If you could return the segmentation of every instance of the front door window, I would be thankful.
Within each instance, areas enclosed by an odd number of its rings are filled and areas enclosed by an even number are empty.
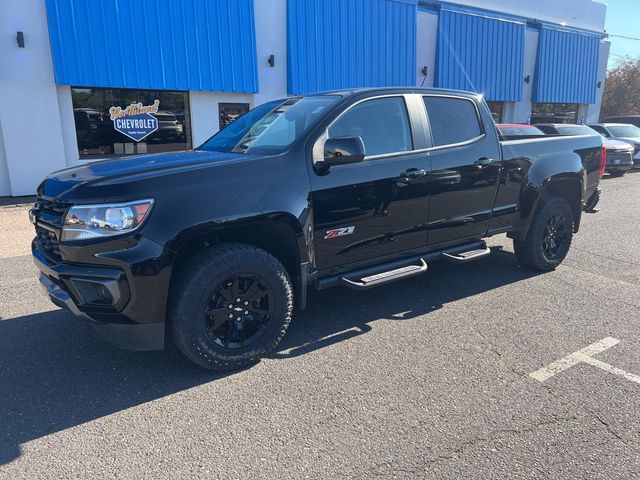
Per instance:
[[[329,138],[358,136],[362,138],[365,148],[366,157],[411,151],[413,147],[412,135],[404,97],[384,97],[363,102],[352,107],[329,128]]]

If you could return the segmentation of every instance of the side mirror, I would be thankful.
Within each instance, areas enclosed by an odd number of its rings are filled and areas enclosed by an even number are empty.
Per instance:
[[[326,140],[324,147],[324,165],[329,166],[341,165],[362,162],[365,157],[365,148],[361,137],[357,136],[347,137],[330,138]]]

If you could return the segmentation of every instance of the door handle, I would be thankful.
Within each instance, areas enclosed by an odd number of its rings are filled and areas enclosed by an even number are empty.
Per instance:
[[[496,163],[496,160],[491,158],[483,157],[474,162],[474,166],[478,168],[484,168]]]
[[[401,173],[401,177],[412,179],[419,178],[419,177],[427,175],[427,170],[424,169],[410,168],[405,171],[406,172]]]

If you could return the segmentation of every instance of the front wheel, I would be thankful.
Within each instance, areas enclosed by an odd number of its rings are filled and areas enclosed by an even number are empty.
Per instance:
[[[264,250],[246,244],[223,244],[207,250],[191,259],[181,270],[173,287],[175,293],[170,306],[170,323],[174,342],[180,351],[193,362],[205,368],[220,371],[235,370],[255,362],[275,349],[285,334],[291,320],[293,308],[293,290],[287,271],[279,261]]]
[[[541,199],[541,204],[533,216],[529,230],[524,240],[514,239],[514,249],[516,257],[521,264],[532,269],[543,271],[549,271],[555,269],[565,259],[571,244],[574,227],[574,215],[568,202],[564,198],[552,196]]]

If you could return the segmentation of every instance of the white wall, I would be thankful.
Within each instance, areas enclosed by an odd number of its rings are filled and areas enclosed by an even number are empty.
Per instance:
[[[9,172],[7,167],[6,158],[3,141],[2,128],[1,121],[0,123],[0,196],[7,196],[11,195],[11,187],[9,179]]]
[[[605,85],[605,81],[610,47],[611,46],[610,42],[601,42],[600,47],[599,62],[597,79],[600,83],[600,88],[596,90],[596,103],[588,106],[586,111],[585,120],[586,123],[595,123],[599,122],[600,112]]]
[[[437,13],[429,11],[424,11],[418,10],[417,25],[416,76],[416,85],[428,88],[433,87],[434,83],[435,63],[438,27],[439,18]],[[421,72],[425,65],[428,69],[426,80]]]
[[[259,82],[259,92],[254,97],[254,105],[257,106],[272,100],[287,97],[287,43],[286,0],[254,0],[257,58]],[[275,67],[270,67],[267,62],[268,57],[273,54],[275,58]]]
[[[192,136],[193,148],[200,145],[215,133],[219,131],[219,103],[244,103],[249,104],[252,109],[254,105],[254,96],[249,94],[236,94],[216,92],[211,92],[191,91],[189,96],[190,100],[191,118]]]
[[[56,91],[45,10],[44,0],[1,0],[0,5],[0,80],[0,121],[11,191],[13,196],[34,194],[38,183],[50,172],[66,166]],[[16,41],[16,31],[24,31],[25,48],[18,48]]]
[[[65,162],[67,166],[73,166],[78,164],[79,154],[75,125],[75,121],[71,93],[71,88],[68,86],[57,86],[57,97],[61,126],[61,130],[65,156]]]
[[[572,27],[604,32],[606,9],[605,3],[593,0],[538,0],[534,1],[496,0],[455,0],[456,4],[471,6],[510,14],[559,24],[565,24]]]
[[[525,34],[524,64],[523,67],[523,88],[522,101],[515,103],[510,103],[506,104],[503,121],[506,123],[528,123],[531,113],[533,88],[535,77],[535,70],[537,55],[537,51],[539,32],[531,28],[527,28]],[[530,83],[524,82],[524,78],[530,75]]]

